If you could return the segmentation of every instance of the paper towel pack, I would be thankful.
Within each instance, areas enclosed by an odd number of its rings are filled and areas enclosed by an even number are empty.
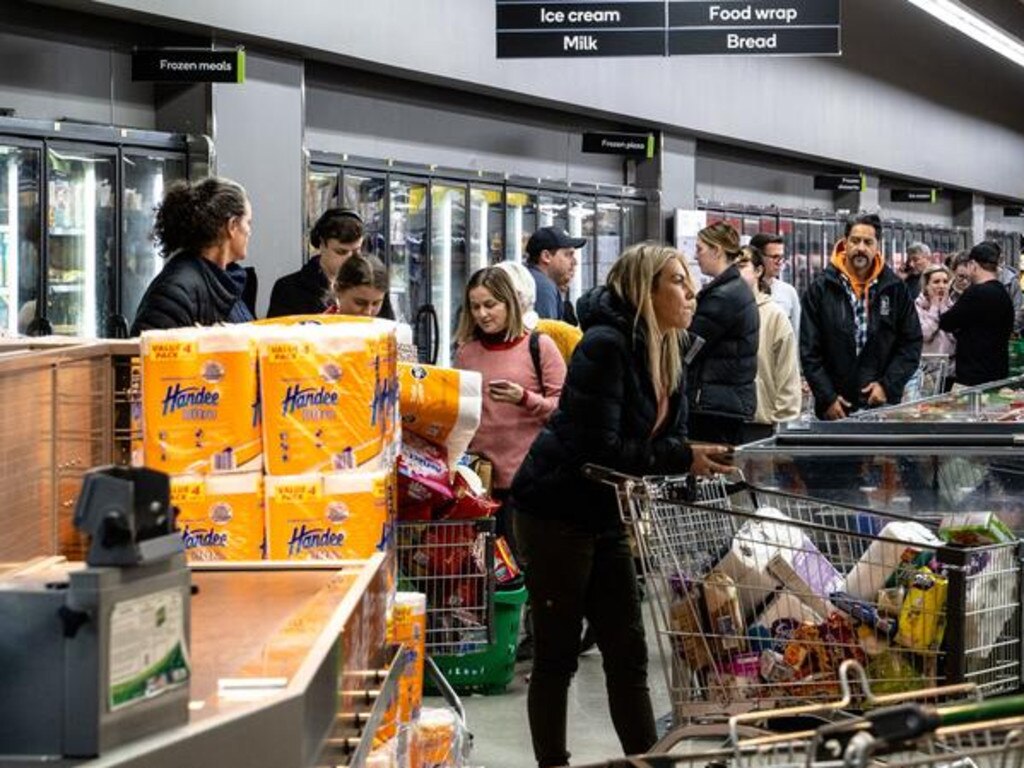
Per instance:
[[[228,471],[259,471],[262,466],[262,452],[256,346],[251,328],[244,326],[217,327],[146,331],[141,336],[143,451],[145,466],[172,474],[202,473]]]

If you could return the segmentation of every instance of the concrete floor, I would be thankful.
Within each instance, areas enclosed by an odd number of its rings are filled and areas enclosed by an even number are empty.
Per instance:
[[[519,663],[517,667],[516,676],[503,695],[486,696],[468,695],[462,697],[468,724],[474,738],[474,745],[468,764],[485,768],[531,768],[535,765],[531,746],[526,707],[528,663]],[[572,764],[594,763],[622,755],[608,712],[601,655],[596,649],[580,658],[579,670],[569,691],[569,746]],[[653,630],[647,615],[647,635],[649,650],[649,677],[655,714],[660,716],[670,711],[667,688]],[[428,698],[424,704],[430,706],[435,702]]]

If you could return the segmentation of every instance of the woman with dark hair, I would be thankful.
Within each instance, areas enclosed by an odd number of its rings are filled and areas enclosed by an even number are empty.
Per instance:
[[[739,236],[732,226],[723,221],[701,229],[697,236],[697,261],[702,273],[714,279],[700,290],[690,332],[699,346],[688,370],[689,433],[690,439],[738,445],[742,440],[743,423],[754,418],[756,407],[756,385],[759,321],[758,311],[753,292],[742,279],[735,263],[740,254]]]
[[[267,316],[271,318],[280,316],[323,313],[328,307],[331,299],[331,286],[341,267],[351,256],[360,253],[364,238],[364,227],[362,219],[356,211],[344,208],[329,208],[319,217],[310,231],[309,244],[318,251],[302,268],[277,280],[272,289]]]
[[[251,231],[251,207],[245,191],[238,183],[226,179],[211,177],[194,183],[176,182],[169,187],[156,213],[154,236],[167,263],[150,285],[141,299],[131,331],[133,337],[145,330],[252,321],[254,317],[242,299],[246,278],[244,269],[237,263],[245,258]]]
[[[338,271],[332,287],[332,293],[326,313],[331,314],[377,317],[381,312],[388,288],[388,274],[385,266],[376,256],[357,254],[348,258]]]
[[[566,732],[568,688],[577,668],[582,620],[588,620],[602,654],[612,722],[626,755],[647,752],[657,739],[647,680],[647,653],[633,555],[620,517],[615,489],[585,477],[582,467],[590,462],[630,475],[725,472],[724,446],[690,445],[686,439],[686,401],[682,386],[684,334],[693,316],[695,287],[679,250],[654,243],[642,243],[629,247],[610,268],[606,284],[582,296],[577,307],[584,334],[573,354],[558,408],[532,445],[512,484],[516,531],[526,562],[526,578],[533,620],[534,656],[528,696],[528,714],[535,758],[540,768],[569,765]]]

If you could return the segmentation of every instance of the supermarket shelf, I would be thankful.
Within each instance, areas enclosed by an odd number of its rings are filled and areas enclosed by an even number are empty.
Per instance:
[[[50,236],[63,237],[73,237],[84,236],[86,232],[85,228],[51,228],[47,231]]]

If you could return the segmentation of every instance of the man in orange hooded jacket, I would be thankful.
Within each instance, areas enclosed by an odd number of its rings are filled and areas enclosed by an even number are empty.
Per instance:
[[[906,286],[884,262],[879,249],[881,222],[876,214],[862,214],[847,221],[844,239],[836,244],[829,267],[809,286],[801,300],[803,317],[800,334],[800,354],[803,373],[814,396],[816,416],[828,420],[841,419],[859,409],[900,402],[906,384],[919,366],[922,346],[922,334],[916,310]]]

